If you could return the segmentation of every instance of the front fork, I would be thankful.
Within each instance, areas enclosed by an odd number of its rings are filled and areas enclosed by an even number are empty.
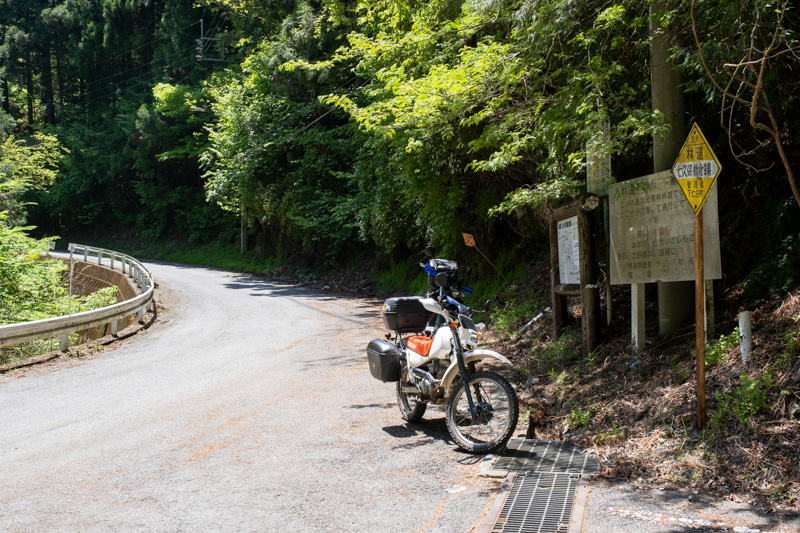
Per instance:
[[[468,368],[464,360],[463,353],[457,328],[450,326],[454,342],[454,348],[457,362],[462,381],[464,382],[464,387],[473,423],[477,423],[477,411],[469,385],[470,383],[471,371],[474,371],[474,364],[468,365],[472,368]]]

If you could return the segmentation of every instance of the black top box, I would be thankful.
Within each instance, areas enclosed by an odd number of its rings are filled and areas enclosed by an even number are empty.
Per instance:
[[[382,316],[385,327],[390,330],[400,333],[419,332],[425,329],[430,312],[423,307],[420,301],[421,297],[396,297],[385,300],[383,308]]]

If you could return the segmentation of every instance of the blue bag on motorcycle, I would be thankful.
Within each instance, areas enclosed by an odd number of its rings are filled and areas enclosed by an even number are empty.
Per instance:
[[[428,275],[428,284],[433,289],[437,288],[434,281],[436,274],[443,273],[447,274],[449,283],[455,285],[457,280],[458,268],[457,262],[451,260],[431,258],[428,263],[424,265],[425,270]]]
[[[370,342],[367,348],[368,361],[371,373],[374,378],[384,382],[396,382],[400,380],[401,368],[401,358],[402,354],[401,350],[391,343],[382,339],[377,339]]]

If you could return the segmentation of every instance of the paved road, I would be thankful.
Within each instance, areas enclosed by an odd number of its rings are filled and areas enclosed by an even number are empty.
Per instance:
[[[585,533],[791,533],[800,532],[800,517],[795,513],[788,515],[768,514],[757,508],[743,503],[737,503],[694,491],[662,490],[658,488],[638,488],[628,483],[610,483],[593,479],[589,484],[586,506],[580,532]]]
[[[334,297],[214,269],[152,262],[148,265],[159,285],[156,296],[166,308],[152,327],[95,358],[81,361],[69,360],[0,376],[0,531],[186,531],[465,532],[477,527],[493,501],[499,482],[476,477],[477,459],[457,451],[447,435],[442,412],[434,409],[422,425],[406,426],[396,410],[393,387],[370,378],[364,348],[369,340],[382,334],[377,303]]]

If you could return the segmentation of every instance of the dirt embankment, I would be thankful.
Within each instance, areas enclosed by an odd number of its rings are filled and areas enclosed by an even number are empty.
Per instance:
[[[707,350],[706,379],[706,426],[697,430],[697,387],[694,350],[695,338],[693,323],[665,338],[657,335],[657,309],[647,310],[647,345],[642,354],[630,354],[629,290],[614,288],[615,319],[605,331],[602,346],[590,356],[581,355],[577,306],[570,310],[576,320],[575,329],[558,340],[551,339],[552,325],[546,318],[517,338],[496,340],[496,348],[510,356],[516,368],[521,400],[528,406],[532,432],[538,438],[569,439],[594,451],[604,466],[604,475],[646,485],[700,490],[782,512],[800,510],[800,289],[777,301],[767,303],[752,312],[754,351],[748,362],[742,363],[735,315],[722,313],[717,316],[717,338]]]

